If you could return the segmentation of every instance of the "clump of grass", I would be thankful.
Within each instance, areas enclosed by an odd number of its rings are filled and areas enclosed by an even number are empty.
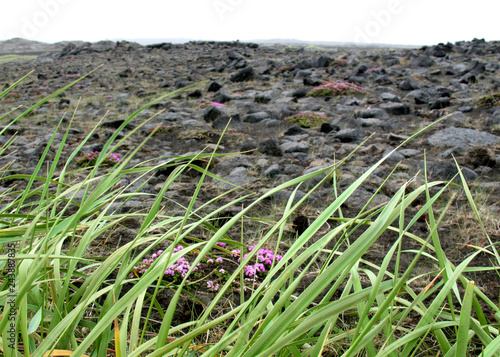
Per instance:
[[[300,113],[289,116],[284,118],[284,120],[290,123],[299,125],[304,128],[310,128],[317,127],[321,126],[321,124],[330,120],[329,118],[316,113],[308,112],[303,112],[305,113]]]
[[[441,244],[440,228],[445,214],[435,215],[434,204],[456,185],[451,182],[425,182],[408,192],[404,183],[385,205],[367,209],[380,187],[360,212],[344,214],[345,203],[384,162],[387,156],[379,160],[341,193],[334,188],[332,201],[319,210],[307,228],[292,241],[279,260],[275,250],[268,262],[260,260],[267,247],[279,247],[290,221],[327,182],[337,182],[336,172],[353,157],[353,153],[335,164],[287,181],[262,193],[225,191],[208,202],[200,202],[200,193],[207,188],[206,177],[225,182],[212,173],[193,164],[198,159],[213,161],[216,153],[163,158],[170,164],[182,161],[168,175],[159,192],[149,194],[140,190],[160,167],[149,162],[130,167],[133,157],[147,144],[147,138],[118,162],[113,170],[102,173],[98,168],[108,154],[114,152],[146,123],[127,133],[121,131],[141,110],[127,118],[122,125],[106,142],[94,169],[78,182],[72,182],[71,163],[91,136],[92,132],[70,153],[66,162],[59,162],[70,132],[68,128],[54,156],[48,159],[50,140],[31,176],[11,175],[0,180],[27,180],[24,191],[2,190],[0,212],[0,269],[2,273],[0,304],[5,308],[0,318],[1,345],[4,355],[42,357],[47,355],[156,357],[163,356],[321,356],[330,348],[341,350],[344,356],[412,356],[433,355],[465,357],[471,355],[498,356],[500,309],[469,277],[470,272],[490,271],[494,277],[500,263],[498,247],[485,232],[485,243],[456,265],[446,255]],[[225,269],[226,276],[204,281],[211,295],[200,316],[191,315],[187,322],[176,323],[175,312],[186,314],[179,302],[192,294],[186,293],[199,268],[213,258],[230,259],[234,269]],[[277,212],[273,221],[263,219],[258,241],[250,250],[245,240],[248,221],[260,222],[250,214],[283,190],[292,192],[282,212]],[[131,216],[141,222],[133,231],[133,239],[103,256],[93,257],[88,251],[113,229],[123,226]],[[185,204],[177,203],[178,211],[163,209],[167,191],[176,189],[174,184],[186,170],[194,167],[201,172],[189,202]],[[378,240],[387,233],[394,237],[380,261],[370,261],[365,254],[379,248]],[[258,286],[231,299],[235,280],[245,287],[246,279],[261,273]],[[475,218],[483,228],[481,218],[465,180],[459,171],[461,185]],[[151,202],[148,207],[125,213],[116,208],[132,199]],[[303,183],[320,175],[325,177],[299,199],[295,196]],[[230,207],[242,208],[217,229],[211,224]],[[468,267],[480,252],[491,259],[490,266]],[[228,258],[221,241],[238,248],[240,260]],[[175,281],[164,281],[165,271],[180,268]],[[415,276],[415,269],[425,259],[430,269]],[[441,121],[440,119],[403,142],[402,146]],[[430,283],[419,291],[414,282],[426,278]],[[215,329],[218,337],[207,343],[204,337]],[[427,230],[414,229],[417,222],[425,219]],[[129,276],[147,258],[149,266]],[[218,308],[227,300],[232,308]],[[116,183],[131,181],[125,188]],[[44,100],[62,93],[63,88]],[[233,240],[234,231],[242,235]],[[453,203],[452,195],[445,209]],[[205,213],[207,207],[217,207]]]
[[[311,97],[326,96],[342,96],[350,94],[366,93],[365,89],[357,85],[351,83],[339,82],[331,82],[316,87],[311,90],[307,95]]]
[[[483,96],[477,99],[476,102],[477,105],[488,109],[493,107],[500,106],[500,92],[496,92],[498,93],[495,93]]]

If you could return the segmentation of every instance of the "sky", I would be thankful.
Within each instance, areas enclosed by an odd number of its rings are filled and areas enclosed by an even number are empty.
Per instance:
[[[1,0],[0,5],[0,41],[16,37],[51,43],[62,41],[82,40],[91,42],[122,39],[133,40],[149,38],[164,39],[182,38],[191,40],[244,41],[271,39],[293,39],[313,41],[376,43],[412,45],[431,45],[443,42],[469,41],[475,38],[484,38],[488,41],[500,39],[500,29],[498,22],[497,0],[321,0],[289,1],[277,0],[50,0]]]

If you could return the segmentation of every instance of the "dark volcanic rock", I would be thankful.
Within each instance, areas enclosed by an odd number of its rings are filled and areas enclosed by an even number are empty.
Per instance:
[[[286,130],[284,133],[284,135],[291,136],[296,135],[303,134],[307,131],[301,127],[297,125],[294,125]]]
[[[493,167],[496,165],[496,157],[494,151],[487,147],[483,146],[477,146],[473,147],[466,151],[465,155],[465,161],[469,164],[476,168],[480,166],[484,166]]]
[[[265,119],[269,118],[269,117],[268,113],[264,112],[258,112],[250,114],[249,114],[245,116],[243,120],[244,122],[253,123],[257,123]]]
[[[272,156],[282,156],[283,152],[277,140],[273,139],[269,139],[259,143],[258,147],[258,151],[264,154]]]
[[[420,89],[420,85],[417,82],[410,78],[407,78],[398,85],[399,89],[406,91],[410,91],[418,89]]]
[[[496,145],[500,144],[500,137],[493,134],[472,129],[451,127],[437,132],[428,138],[429,143],[436,146],[449,146],[453,147],[458,146],[464,147],[482,145]]]
[[[220,83],[216,81],[213,81],[209,83],[206,89],[207,92],[216,92],[224,86]]]
[[[123,119],[119,119],[115,120],[112,120],[103,122],[101,125],[103,127],[117,129],[126,121]],[[135,126],[129,123],[124,127],[127,129],[133,129]]]
[[[226,128],[226,127],[229,122],[229,128],[237,128],[241,126],[241,120],[239,114],[235,114],[231,116],[224,116],[217,119],[212,123],[212,128],[220,130]]]
[[[244,68],[238,72],[231,76],[230,80],[233,82],[239,82],[248,81],[254,79],[255,75],[255,73],[253,67],[248,67]]]
[[[435,63],[436,62],[429,57],[430,56],[424,55],[419,55],[418,57],[413,60],[410,64],[410,67],[430,67],[434,65]]]
[[[384,119],[388,119],[389,117],[388,113],[383,109],[377,108],[371,108],[369,109],[365,109],[356,111],[355,113],[355,117],[358,118],[371,118]]]
[[[334,133],[329,134],[331,135],[335,138],[340,140],[340,141],[345,143],[356,142],[362,141],[367,135],[367,134],[364,130],[360,129],[345,129]]]
[[[388,113],[394,115],[405,115],[410,113],[410,109],[409,105],[400,103],[392,102],[388,102],[390,103],[384,103],[380,105],[380,108],[384,110]]]
[[[333,125],[329,123],[322,123],[321,127],[320,128],[320,132],[325,133],[330,133],[333,131],[337,132],[338,131],[340,130],[340,127],[336,125]]]
[[[442,97],[444,98],[439,98],[434,101],[430,106],[430,109],[440,109],[448,107],[452,104],[450,104],[450,99],[448,98]]]
[[[439,161],[437,162],[428,162],[427,172],[429,172],[430,180],[443,180],[447,181],[452,179],[458,174],[458,170],[457,166],[454,162],[446,161]],[[464,167],[460,168],[466,180],[471,181],[477,179],[478,175],[474,171]],[[453,180],[456,182],[459,182],[461,178],[457,177]]]

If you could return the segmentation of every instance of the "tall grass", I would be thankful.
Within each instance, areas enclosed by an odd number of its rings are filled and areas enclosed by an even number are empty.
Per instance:
[[[101,167],[107,156],[116,151],[146,123],[127,133],[122,131],[148,104],[129,117],[107,142],[94,167],[75,170],[72,164],[92,133],[88,135],[63,163],[61,159],[69,133],[68,127],[54,157],[48,160],[50,141],[31,175],[8,175],[6,166],[2,180],[24,180],[26,186],[17,192],[15,187],[2,191],[0,214],[0,267],[3,272],[0,302],[3,307],[0,323],[0,348],[5,356],[203,356],[436,356],[500,356],[499,311],[498,301],[491,301],[467,276],[470,271],[498,269],[500,262],[497,246],[485,235],[490,242],[456,266],[447,258],[440,244],[439,228],[447,207],[437,216],[436,205],[449,191],[464,190],[480,226],[481,220],[464,179],[460,172],[461,186],[448,182],[426,182],[411,191],[404,184],[387,204],[370,209],[368,205],[353,217],[345,217],[341,206],[385,160],[380,160],[333,200],[289,246],[262,277],[262,283],[244,292],[244,268],[254,261],[260,248],[271,246],[278,252],[292,216],[320,186],[336,183],[336,173],[354,153],[334,165],[288,181],[261,195],[250,193],[222,204],[233,191],[224,192],[208,203],[198,201],[207,180],[223,180],[194,163],[201,158],[210,162],[218,154],[203,152],[197,155],[165,158],[161,164],[144,163],[131,165],[134,155],[147,143],[148,137],[112,168]],[[293,191],[284,209],[267,228],[254,249],[241,261],[204,307],[203,313],[180,325],[172,323],[180,302],[189,295],[195,268],[221,241],[244,248],[251,212],[285,188]],[[188,168],[200,172],[192,198],[181,214],[164,210],[165,194]],[[131,216],[140,222],[133,239],[104,257],[89,255],[90,248]],[[147,196],[136,183],[151,178],[159,167],[173,167],[158,194]],[[190,269],[182,279],[173,283],[162,278],[166,269],[184,256],[194,257]],[[397,236],[381,263],[366,261],[366,255],[386,233]],[[148,209],[123,214],[118,207],[133,198],[151,199]],[[167,247],[143,274],[133,276],[134,267],[159,248]],[[295,200],[295,192],[304,182],[325,173],[326,177],[299,200]],[[213,223],[227,208],[251,201],[219,228]],[[478,254],[489,254],[494,265],[477,268],[468,266]],[[234,291],[234,281],[240,283],[239,301],[228,309],[219,308]],[[428,234],[419,237],[411,228],[425,215],[428,223]],[[18,120],[42,103],[60,93],[65,87],[19,115]],[[423,275],[416,274],[414,268],[423,262],[430,267]],[[417,199],[426,201],[415,214],[408,214]],[[168,305],[157,300],[168,289],[172,291]],[[431,282],[420,290],[414,282],[424,279]],[[75,172],[87,174],[82,180],[70,181]],[[403,250],[403,241],[412,241],[415,249]],[[125,176],[133,181],[124,188],[118,184]],[[10,276],[15,278],[14,294],[9,293]],[[214,202],[219,207],[207,214],[204,209]],[[230,238],[236,229],[242,231],[239,240]],[[6,274],[13,259],[15,263],[14,274]],[[0,95],[0,99],[20,83],[22,79]],[[10,245],[15,248],[15,256],[5,253]],[[426,128],[401,144],[405,144],[430,128]],[[205,232],[206,239],[194,239],[199,232]],[[483,312],[486,307],[494,313],[487,318]],[[152,323],[153,315],[160,317],[161,323]],[[8,150],[9,141],[2,149],[2,154]],[[120,131],[125,137],[117,141]],[[174,251],[180,243],[185,247]]]

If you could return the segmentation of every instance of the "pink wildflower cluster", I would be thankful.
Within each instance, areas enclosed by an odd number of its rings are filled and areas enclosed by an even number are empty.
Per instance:
[[[196,279],[202,278],[203,274],[207,274],[207,277],[216,275],[206,282],[206,290],[213,292],[219,291],[220,287],[227,281],[227,277],[231,274],[231,266],[237,266],[236,261],[241,264],[241,259],[246,259],[249,253],[243,255],[241,249],[232,249],[229,256],[211,256],[207,258],[205,262],[200,263],[193,268]],[[244,268],[245,281],[247,284],[244,289],[257,287],[260,283],[260,279],[271,267],[274,264],[282,259],[281,255],[275,254],[272,250],[260,249],[252,260],[252,264],[248,264]],[[180,281],[176,279],[184,278],[188,272],[193,266],[186,256],[183,256],[165,270],[164,277],[170,281]],[[143,259],[141,264],[133,268],[130,278],[141,277],[165,251],[160,250],[147,259]],[[217,242],[216,246],[226,249],[228,244],[221,242]],[[172,250],[174,253],[184,249],[180,244]],[[232,284],[240,288],[240,281],[233,281]],[[256,247],[252,246],[247,251],[252,252]]]
[[[93,151],[95,152],[86,153],[76,159],[76,163],[81,166],[85,167],[86,166],[93,165],[96,163],[98,156],[99,158],[100,152],[98,151]],[[120,162],[122,160],[122,156],[119,154],[112,153],[107,156],[103,162],[104,165],[113,165]]]
[[[219,289],[219,285],[218,283],[211,280],[207,282],[207,286],[208,290],[213,291],[218,291]]]
[[[282,255],[275,255],[273,251],[264,249],[260,249],[256,256],[257,261],[258,262],[252,265],[248,265],[244,267],[244,272],[246,276],[251,277],[256,276],[259,272],[263,274],[266,270],[266,267],[270,268],[274,261],[278,262],[282,259]],[[234,251],[232,251],[235,256],[241,253],[238,249]],[[243,261],[248,257],[248,253],[243,256]],[[252,246],[248,249],[251,251],[256,247]],[[239,257],[238,262],[242,261]]]
[[[366,93],[365,89],[361,87],[351,83],[339,82],[331,82],[319,86],[312,89],[307,95],[312,97],[323,96],[340,96],[350,94],[362,93]]]
[[[179,277],[184,278],[191,267],[190,262],[184,257],[180,257],[175,263],[171,265],[165,270],[164,275],[168,275],[172,277]],[[155,253],[148,259],[144,259],[141,265],[134,267],[135,272],[140,275],[144,274],[154,262],[164,251],[160,250]],[[184,248],[180,245],[173,249],[174,253],[179,251]],[[200,268],[197,266],[192,269],[196,271]],[[134,277],[134,274],[131,274],[131,277]]]

